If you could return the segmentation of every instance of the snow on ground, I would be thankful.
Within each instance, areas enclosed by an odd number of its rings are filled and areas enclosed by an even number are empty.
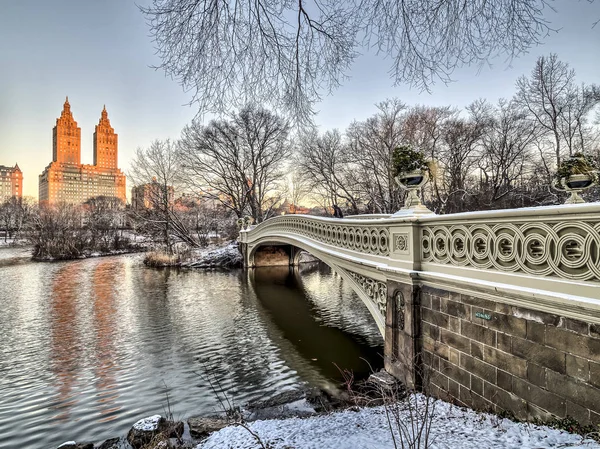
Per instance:
[[[136,422],[133,427],[134,429],[144,431],[153,431],[157,430],[161,419],[161,415],[155,415],[142,419]]]
[[[24,246],[28,243],[24,240],[19,240],[15,242],[14,239],[9,238],[5,240],[4,237],[0,237],[0,247],[20,246]]]
[[[225,267],[240,266],[242,263],[242,257],[240,252],[236,243],[231,242],[225,245],[213,246],[195,251],[192,257],[192,261],[180,264],[185,267],[203,268],[212,267]]]
[[[518,423],[495,416],[457,407],[442,401],[435,401],[435,416],[430,436],[432,449],[477,449],[506,448],[523,449],[572,448],[600,449],[600,444],[577,435],[551,428],[524,423]],[[304,419],[296,418],[277,420],[256,421],[248,424],[249,428],[260,437],[265,446],[274,449],[395,449],[389,428],[384,407],[362,409],[355,411],[348,410]],[[242,426],[231,426],[214,433],[195,449],[253,449],[262,447]],[[402,411],[403,416],[407,416],[409,411]],[[397,447],[401,447],[400,441],[396,441]]]

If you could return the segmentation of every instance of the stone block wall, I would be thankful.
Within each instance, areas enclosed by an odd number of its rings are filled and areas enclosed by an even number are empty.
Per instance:
[[[423,364],[431,373],[429,386],[433,395],[477,409],[498,412],[507,411],[522,419],[538,418],[545,420],[570,416],[583,424],[600,424],[600,326],[564,317],[423,286],[420,293],[421,337]]]
[[[289,246],[276,246],[262,246],[257,249],[254,254],[254,266],[257,267],[280,266],[289,266],[293,257],[292,253],[293,249]]]

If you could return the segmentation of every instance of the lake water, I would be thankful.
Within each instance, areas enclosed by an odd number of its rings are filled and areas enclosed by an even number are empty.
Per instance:
[[[155,413],[165,414],[167,392],[175,418],[209,414],[220,408],[208,381],[215,382],[239,406],[253,400],[269,399],[284,390],[309,386],[335,390],[342,379],[339,369],[352,370],[357,379],[382,366],[382,339],[368,310],[345,283],[322,264],[305,265],[299,272],[284,267],[216,272],[149,269],[142,265],[140,254],[53,263],[32,263],[26,249],[0,249],[0,448],[53,448],[68,440],[100,442],[107,438],[124,435],[136,420]]]

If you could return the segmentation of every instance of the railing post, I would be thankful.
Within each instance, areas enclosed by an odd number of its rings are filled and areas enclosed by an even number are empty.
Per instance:
[[[400,266],[406,270],[401,280],[388,280],[388,298],[386,314],[386,327],[384,353],[385,366],[386,370],[398,378],[409,388],[420,388],[420,340],[421,328],[420,305],[420,289],[415,283],[412,273],[420,270],[421,258],[420,242],[421,238],[420,224],[416,217],[408,217],[397,224],[391,224],[389,229],[390,241],[390,257]]]

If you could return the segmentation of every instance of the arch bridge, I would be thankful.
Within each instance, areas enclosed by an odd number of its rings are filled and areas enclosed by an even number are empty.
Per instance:
[[[523,419],[572,416],[580,422],[600,424],[600,203],[592,203],[442,215],[415,213],[409,209],[390,216],[358,216],[339,219],[300,215],[280,216],[240,231],[239,243],[247,268],[275,265],[297,265],[302,251],[308,252],[328,265],[350,284],[368,308],[384,337],[385,368],[411,387],[426,389],[433,395],[478,409],[506,410]]]

